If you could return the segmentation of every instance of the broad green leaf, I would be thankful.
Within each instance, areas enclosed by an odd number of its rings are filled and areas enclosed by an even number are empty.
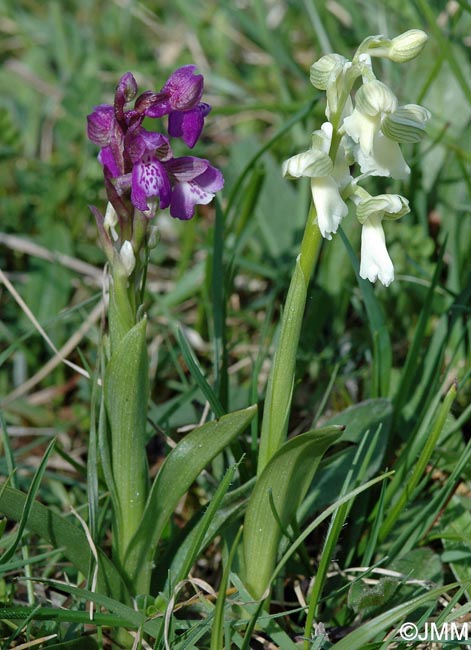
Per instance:
[[[82,529],[77,525],[43,505],[35,501],[30,508],[27,523],[27,529],[35,533],[48,542],[56,549],[61,549],[65,557],[84,575],[88,575],[93,558],[87,538]],[[109,593],[118,596],[126,593],[118,571],[104,553],[99,552],[98,590],[103,593]],[[12,488],[2,486],[0,490],[0,511],[7,517],[15,521],[20,521],[26,504],[27,495]]]
[[[331,502],[339,496],[339,487],[338,476],[346,477],[357,451],[357,446],[368,431],[370,432],[370,442],[377,441],[372,450],[369,444],[358,461],[361,466],[366,454],[370,454],[370,463],[361,480],[367,480],[380,469],[383,457],[386,449],[392,418],[392,404],[388,399],[378,398],[362,402],[346,409],[329,420],[326,424],[331,425],[337,424],[346,426],[339,441],[356,443],[354,447],[350,445],[336,454],[332,454],[320,467],[316,475],[316,480],[303,503],[300,510],[301,516],[306,516],[315,508],[317,509]],[[377,431],[381,425],[379,436],[373,438],[373,434]]]
[[[354,582],[349,589],[348,604],[356,613],[363,612],[367,610],[385,605],[390,599],[399,586],[399,581],[393,578],[383,577],[372,585],[367,584],[361,581]]]
[[[253,597],[258,599],[263,596],[270,584],[270,580],[275,564],[282,531],[280,525],[284,530],[295,515],[298,507],[304,497],[322,457],[328,447],[340,437],[343,427],[333,426],[302,434],[286,442],[273,457],[260,475],[248,504],[244,527],[244,550],[246,577],[246,585]]]
[[[161,468],[153,484],[140,525],[130,545],[126,561],[127,568],[139,587],[139,593],[144,593],[148,591],[155,550],[164,528],[182,496],[209,462],[218,454],[238,435],[246,428],[256,413],[256,405],[245,409],[228,414],[218,420],[207,423],[191,432],[171,451]]]
[[[331,647],[332,650],[361,650],[368,646],[366,645],[381,634],[385,637],[389,635],[391,627],[405,618],[421,607],[428,604],[435,603],[446,593],[458,587],[458,583],[454,583],[446,586],[435,588],[422,595],[415,598],[392,609],[361,625],[337,643],[334,643]]]
[[[104,398],[110,429],[112,471],[119,510],[116,514],[118,522],[117,537],[114,541],[118,548],[119,557],[123,559],[127,547],[141,520],[148,491],[148,472],[145,445],[146,437],[148,390],[148,371],[146,338],[146,319],[141,319],[122,339],[115,347],[107,366],[104,381]]]

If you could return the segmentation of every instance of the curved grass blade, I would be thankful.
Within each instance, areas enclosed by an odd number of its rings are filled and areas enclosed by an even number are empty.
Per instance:
[[[214,618],[211,635],[210,650],[220,650],[220,648],[224,647],[224,607],[226,599],[226,592],[228,584],[231,567],[239,542],[240,537],[242,532],[242,528],[240,528],[232,545],[223,573],[219,587],[219,591],[216,603]]]
[[[208,401],[213,411],[217,418],[221,418],[226,412],[215,392],[206,379],[184,334],[180,328],[177,328],[176,333],[177,340],[179,345],[185,362],[193,378],[198,385]]]
[[[37,534],[52,545],[55,549],[60,549],[66,558],[84,575],[88,575],[91,563],[93,560],[90,548],[85,534],[81,528],[71,523],[66,519],[40,503],[34,501],[30,507],[27,525],[28,529]],[[118,594],[127,593],[118,571],[104,553],[99,553],[100,568],[98,575],[98,590],[103,593]],[[2,486],[0,493],[0,510],[7,517],[15,521],[20,521],[26,506],[27,495],[10,487]]]
[[[48,459],[54,448],[55,440],[52,440],[49,444],[46,450],[39,466],[36,471],[27,494],[24,504],[24,508],[18,521],[19,525],[15,539],[11,545],[0,557],[0,564],[3,564],[12,558],[17,548],[21,541],[23,533],[26,527],[30,513],[44,473],[45,471]]]

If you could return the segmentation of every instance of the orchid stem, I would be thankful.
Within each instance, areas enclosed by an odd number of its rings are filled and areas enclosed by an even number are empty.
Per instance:
[[[297,258],[282,316],[280,330],[269,378],[263,415],[258,468],[258,476],[283,443],[287,434],[294,382],[296,359],[309,282],[317,261],[322,237],[317,224],[315,208],[311,205],[302,241],[300,252]]]

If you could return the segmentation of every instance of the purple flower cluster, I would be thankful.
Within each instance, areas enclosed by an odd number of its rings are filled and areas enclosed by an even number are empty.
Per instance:
[[[103,167],[108,198],[120,217],[126,219],[130,217],[135,207],[149,217],[154,215],[158,207],[162,209],[169,207],[172,216],[186,221],[193,216],[195,205],[209,203],[224,184],[222,173],[206,160],[191,156],[174,157],[168,137],[161,133],[147,130],[141,125],[145,117],[158,118],[168,115],[168,136],[182,139],[189,148],[193,148],[200,136],[204,123],[204,119],[211,109],[209,105],[200,101],[203,93],[203,75],[194,74],[195,65],[186,65],[176,70],[158,93],[147,91],[138,96],[131,108],[128,104],[137,96],[137,82],[129,71],[120,80],[116,90],[114,106],[104,104],[97,106],[87,118],[89,139],[101,148],[98,158]]]

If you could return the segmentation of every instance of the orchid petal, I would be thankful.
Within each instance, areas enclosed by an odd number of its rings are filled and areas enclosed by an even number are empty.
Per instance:
[[[362,228],[361,243],[361,253],[360,276],[374,283],[378,278],[384,286],[389,286],[394,279],[394,268],[386,247],[384,233],[380,217],[376,216],[372,216],[365,221]]]
[[[338,227],[341,221],[348,213],[348,208],[340,195],[337,183],[331,176],[311,179],[311,188],[313,200],[317,215],[317,223],[322,236],[329,240],[332,238],[332,234],[337,232]]]
[[[181,137],[188,147],[193,148],[199,138],[204,125],[204,118],[210,112],[211,108],[208,104],[202,103],[192,109],[187,111],[173,111],[169,114],[168,127],[169,134],[173,137]]]
[[[134,206],[142,211],[146,211],[150,209],[148,205],[147,199],[153,197],[159,197],[160,201],[160,208],[164,209],[170,204],[171,192],[171,186],[164,166],[156,159],[151,159],[147,161],[141,161],[134,165],[132,173],[132,181],[131,200]]]

